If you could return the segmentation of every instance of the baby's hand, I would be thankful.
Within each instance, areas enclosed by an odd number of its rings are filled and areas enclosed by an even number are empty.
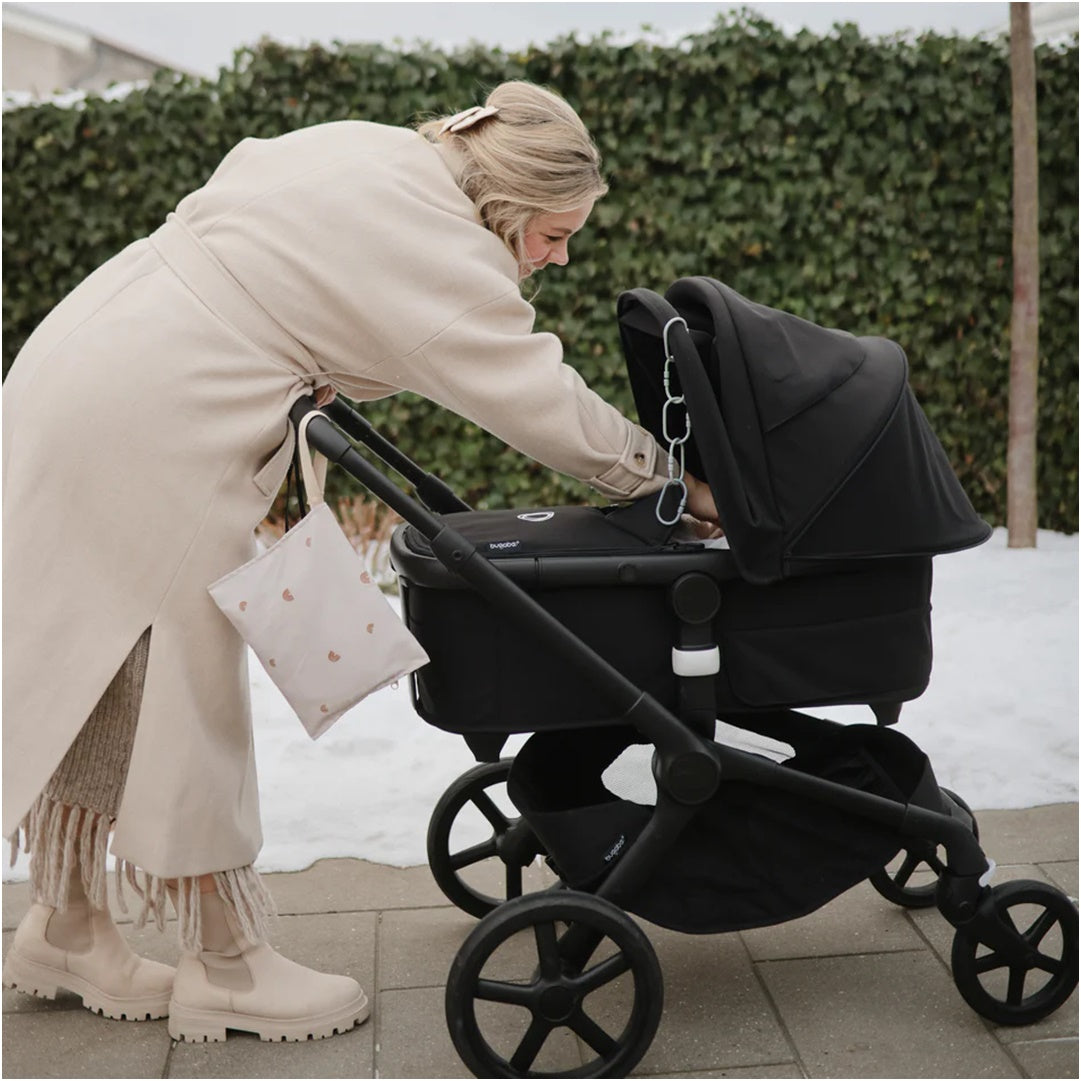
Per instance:
[[[681,519],[685,528],[691,532],[696,539],[703,540],[711,540],[718,539],[724,536],[724,530],[715,523],[700,521],[688,514],[684,514]]]
[[[689,473],[685,473],[683,478],[686,485],[688,494],[686,508],[687,512],[694,518],[704,523],[719,527],[719,517],[712,491],[707,484],[699,480]]]

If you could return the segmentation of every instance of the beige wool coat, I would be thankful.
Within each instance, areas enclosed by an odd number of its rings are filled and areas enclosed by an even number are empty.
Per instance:
[[[661,457],[652,438],[584,387],[553,335],[533,332],[534,312],[518,290],[516,260],[478,220],[443,151],[412,131],[360,122],[338,122],[240,144],[152,236],[134,243],[93,273],[44,320],[17,357],[3,390],[3,722],[3,832],[11,836],[141,633],[151,627],[148,668],[129,772],[113,839],[112,852],[162,878],[201,874],[250,865],[261,846],[245,647],[207,593],[207,585],[254,555],[254,533],[284,479],[294,442],[287,411],[297,398],[328,382],[351,398],[374,399],[405,389],[418,392],[493,432],[518,450],[613,497],[641,496],[660,487]]]

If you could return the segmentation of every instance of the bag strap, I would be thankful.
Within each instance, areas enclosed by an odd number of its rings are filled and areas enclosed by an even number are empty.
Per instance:
[[[324,502],[323,496],[328,462],[326,457],[310,450],[307,438],[307,426],[314,417],[325,417],[325,415],[317,410],[312,410],[303,416],[297,428],[298,437],[298,455],[300,460],[306,499],[309,510]]]

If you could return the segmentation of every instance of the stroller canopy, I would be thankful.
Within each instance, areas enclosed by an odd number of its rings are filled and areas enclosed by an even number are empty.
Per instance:
[[[669,434],[683,434],[683,407],[689,415],[692,433],[686,445],[686,469],[710,483],[739,572],[750,582],[767,583],[810,572],[830,562],[943,553],[983,543],[991,528],[977,516],[907,383],[907,359],[898,344],[880,337],[856,337],[750,301],[715,279],[697,277],[677,280],[663,297],[642,288],[623,293],[618,304],[620,331],[640,421],[664,447],[664,327],[676,316],[686,321],[688,330],[673,324],[668,338],[679,379],[670,381],[671,395],[685,397],[685,406],[669,405]]]

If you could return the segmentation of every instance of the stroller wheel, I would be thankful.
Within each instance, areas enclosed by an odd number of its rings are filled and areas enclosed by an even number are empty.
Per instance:
[[[639,1062],[651,1043],[660,1020],[663,1000],[663,980],[653,947],[639,926],[615,905],[592,895],[571,891],[531,895],[508,902],[479,923],[463,944],[452,965],[446,987],[446,1016],[452,1040],[465,1065],[478,1077],[624,1077]]]
[[[517,813],[506,793],[505,786],[512,759],[503,759],[497,762],[480,764],[466,772],[450,785],[433,810],[427,836],[428,861],[435,880],[449,900],[465,912],[478,917],[485,916],[505,900],[522,895],[524,872],[545,852],[530,827]],[[554,876],[550,882],[538,882],[537,888],[555,883]]]
[[[1067,1000],[1078,983],[1078,913],[1070,899],[1054,887],[1042,882],[1024,880],[1004,883],[988,892],[975,918],[955,932],[951,959],[954,981],[965,1001],[978,1013],[996,1024],[1017,1025],[1033,1023],[1053,1012]]]
[[[889,865],[871,875],[869,881],[879,894],[893,903],[907,908],[925,908],[935,905],[937,880],[945,865],[934,843],[922,842],[901,851]],[[976,819],[966,802],[954,792],[944,788],[940,790],[967,813],[972,820],[972,833],[978,840],[979,831]]]

